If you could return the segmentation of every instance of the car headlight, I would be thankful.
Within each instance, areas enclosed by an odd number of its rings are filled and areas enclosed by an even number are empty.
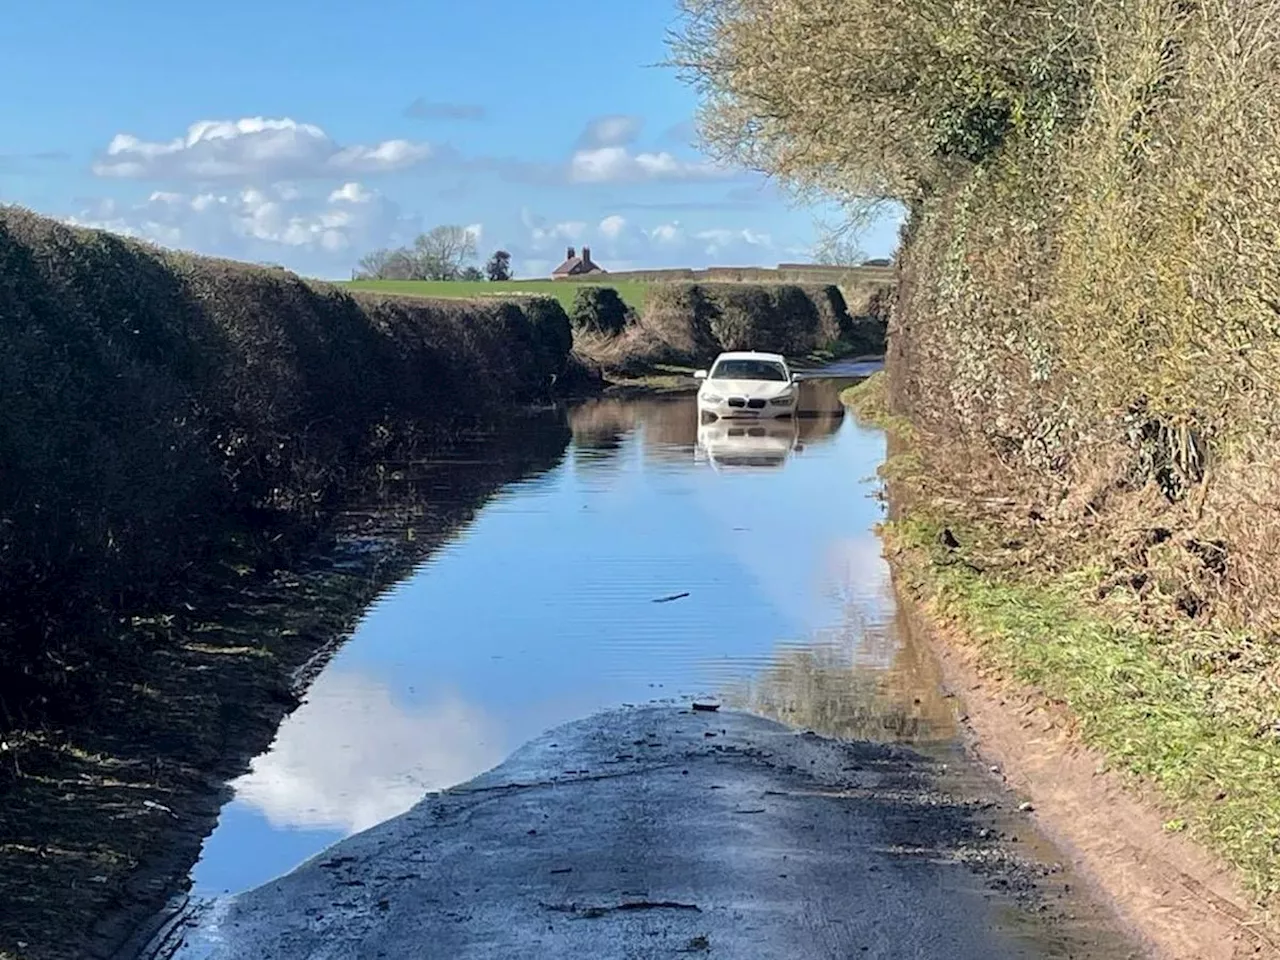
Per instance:
[[[723,397],[712,393],[705,393],[701,396],[703,400],[709,402],[718,403],[723,401]]]
[[[770,401],[772,405],[779,406],[791,406],[795,401],[795,394],[786,394],[775,398]]]

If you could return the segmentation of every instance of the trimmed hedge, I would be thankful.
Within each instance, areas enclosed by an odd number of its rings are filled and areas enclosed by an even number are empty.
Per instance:
[[[316,520],[343,490],[362,479],[374,459],[400,444],[437,445],[509,404],[544,399],[569,364],[569,319],[554,301],[506,302],[436,301],[347,294],[333,286],[305,282],[286,272],[166,252],[107,233],[74,229],[16,208],[0,208],[0,731],[45,697],[52,703],[93,659],[115,653],[87,642],[91,624],[119,609],[154,599],[183,572],[208,562],[226,542],[230,525],[252,534],[275,522],[293,528]]]
[[[614,288],[602,286],[587,285],[579,288],[575,294],[571,317],[573,328],[580,331],[613,336],[622,332],[631,318],[631,311]]]
[[[850,343],[862,335],[865,354],[884,350],[883,320],[859,323],[850,317],[842,292],[833,285],[811,287],[787,284],[773,286],[726,283],[722,284],[666,284],[654,286],[641,319],[637,347],[646,362],[696,364],[708,361],[721,351],[755,349],[799,356],[838,343]]]

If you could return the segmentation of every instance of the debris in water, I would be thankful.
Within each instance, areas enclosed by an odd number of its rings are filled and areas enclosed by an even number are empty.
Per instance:
[[[701,912],[700,908],[695,904],[672,901],[659,901],[637,900],[635,901],[624,901],[615,905],[581,905],[576,903],[562,904],[540,904],[544,909],[556,912],[575,914],[584,918],[597,918],[612,912],[666,909]]]
[[[664,909],[674,909],[701,912],[699,907],[695,904],[670,901],[629,901],[619,904],[615,909],[624,911],[633,910]]]
[[[710,950],[710,942],[708,937],[704,935],[699,935],[690,939],[684,948],[676,952],[684,953],[706,952]]]
[[[329,860],[321,863],[317,866],[327,869],[334,869],[357,861],[357,857],[353,856],[337,856]]]
[[[1029,802],[1024,802],[1020,804],[1018,809],[1022,812],[1030,812],[1034,810],[1033,805]]]
[[[654,598],[653,603],[668,603],[691,596],[690,592],[684,592],[655,599]]]
[[[718,711],[720,704],[711,702],[693,702],[692,707],[693,711],[711,712]]]
[[[565,868],[557,868],[550,870],[550,873],[554,875],[561,874],[567,874],[572,872],[572,867],[567,867]]]

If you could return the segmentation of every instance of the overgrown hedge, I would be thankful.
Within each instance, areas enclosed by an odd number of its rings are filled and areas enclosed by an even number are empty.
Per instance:
[[[89,664],[120,652],[88,641],[111,612],[149,601],[236,538],[279,525],[303,528],[329,508],[337,493],[359,482],[372,461],[403,444],[437,445],[508,404],[543,399],[569,363],[569,318],[556,302],[487,303],[351,296],[331,286],[307,283],[286,272],[165,252],[106,233],[74,229],[16,208],[0,208],[0,730],[83,676]]]
[[[640,322],[630,335],[625,361],[639,366],[648,363],[696,364],[711,361],[720,351],[754,349],[799,356],[839,343],[859,353],[876,353],[884,350],[884,320],[850,317],[842,292],[835,286],[762,285],[729,283],[719,284],[689,284],[667,283],[653,286]]]

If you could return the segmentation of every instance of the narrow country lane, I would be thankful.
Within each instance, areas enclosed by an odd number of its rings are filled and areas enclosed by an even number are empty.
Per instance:
[[[379,599],[242,779],[193,871],[190,895],[142,932],[122,960],[437,958],[671,958],[694,955],[751,960],[861,957],[996,960],[1007,958],[1121,958],[1141,955],[1047,841],[997,774],[972,757],[937,665],[900,616],[874,527],[882,512],[873,474],[885,454],[882,435],[845,417],[838,392],[864,371],[856,366],[806,380],[796,423],[751,430],[700,426],[689,397],[604,398],[567,409],[573,443],[556,469],[502,489],[453,542]],[[718,711],[691,709],[711,697]]]

